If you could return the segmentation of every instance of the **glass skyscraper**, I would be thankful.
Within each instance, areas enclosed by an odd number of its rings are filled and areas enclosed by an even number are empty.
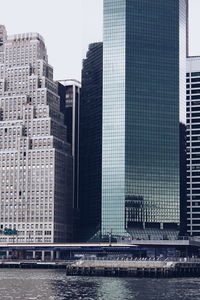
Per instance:
[[[104,0],[104,33],[103,56],[103,120],[102,151],[102,205],[101,230],[104,235],[111,231],[113,235],[126,235],[127,231],[134,235],[149,232],[159,234],[167,230],[176,230],[180,224],[180,202],[182,195],[180,169],[181,171],[180,127],[185,126],[185,87],[186,43],[186,0]]]
[[[101,42],[90,44],[87,52],[86,57],[83,61],[82,76],[82,83],[80,107],[80,123],[79,154],[79,189],[78,187],[79,195],[78,207],[80,211],[80,230],[79,239],[82,241],[97,237],[96,234],[100,232],[101,220],[101,177],[102,137],[102,83],[103,51],[103,43]]]

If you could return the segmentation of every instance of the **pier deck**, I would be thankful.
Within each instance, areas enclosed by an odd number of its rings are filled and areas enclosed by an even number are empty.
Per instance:
[[[75,263],[68,264],[66,268],[66,275],[77,276],[102,276],[125,277],[175,277],[196,276],[200,276],[200,262],[190,262],[158,261],[153,260],[145,261],[106,261],[104,260],[88,261],[81,260]]]

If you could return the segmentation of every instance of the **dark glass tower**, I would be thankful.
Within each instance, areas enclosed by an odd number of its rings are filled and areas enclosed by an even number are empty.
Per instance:
[[[73,171],[71,181],[72,179],[73,191],[73,239],[75,240],[77,239],[79,222],[79,216],[78,195],[78,191],[79,157],[79,126],[80,104],[80,95],[81,85],[79,81],[72,79],[67,79],[65,80],[60,80],[57,82],[58,86],[58,93],[60,97],[60,108],[64,115],[64,121],[67,130],[66,135],[67,141],[71,146],[71,150],[73,161],[73,165],[72,167]]]
[[[92,237],[98,232],[100,231],[101,217],[101,169],[102,147],[102,82],[103,50],[103,43],[98,43],[90,44],[86,57],[83,62],[82,75],[82,83],[80,107],[80,118],[79,167],[79,204],[81,220],[80,223],[80,240],[87,240]]]
[[[176,231],[180,223],[180,200],[181,196],[180,163],[180,124],[185,126],[185,70],[186,48],[186,0],[104,0],[104,39],[103,62],[103,148],[102,161],[102,216],[101,229],[104,234],[111,231],[115,235],[126,235],[127,230],[134,236],[149,232],[157,236],[167,230]]]
[[[58,92],[60,97],[61,109],[64,115],[64,121],[67,128],[67,141],[71,146],[73,161],[73,205],[75,216],[75,223],[77,222],[78,208],[78,184],[79,162],[79,131],[80,101],[80,96],[81,84],[79,81],[72,79],[68,79],[64,80],[58,80]],[[73,226],[76,227],[76,224]]]

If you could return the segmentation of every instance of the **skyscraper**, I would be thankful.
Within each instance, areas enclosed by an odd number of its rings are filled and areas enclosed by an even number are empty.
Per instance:
[[[65,116],[65,124],[67,127],[67,142],[71,144],[72,146],[72,152],[74,152],[77,147],[76,142],[78,139],[79,117],[80,96],[80,92],[81,84],[79,81],[72,79],[67,79],[65,80],[59,80],[59,84],[60,82],[64,87],[64,94],[63,101],[61,104],[61,109],[63,112]]]
[[[80,114],[80,98],[81,84],[79,81],[72,79],[65,80],[58,80],[58,92],[60,96],[61,104],[61,110],[64,115],[64,121],[67,128],[67,141],[71,146],[72,150],[73,166],[73,223],[74,238],[76,239],[77,235],[79,220],[79,212],[78,197],[79,165],[79,146]]]
[[[176,233],[180,222],[180,202],[182,195],[180,172],[181,168],[180,142],[180,125],[185,125],[185,71],[186,49],[186,0],[181,0],[104,0],[103,93],[103,116],[102,191],[102,213],[101,228],[103,235],[111,231],[115,235],[126,235],[127,231],[134,236],[146,237],[152,235],[159,237],[167,230]]]
[[[14,241],[23,242],[64,242],[72,239],[72,168],[71,147],[66,142],[66,128],[64,124],[64,117],[60,110],[60,100],[57,89],[57,85],[53,80],[53,69],[48,63],[48,58],[43,38],[38,33],[29,33],[7,36],[5,27],[1,25],[0,30],[0,169],[0,202],[1,208],[0,225],[2,232],[0,236],[0,242],[11,242],[13,237],[5,236],[6,228],[17,230],[18,234]]]
[[[101,220],[101,170],[102,148],[102,77],[103,73],[102,69],[103,65],[103,42],[90,44],[86,57],[83,61],[82,76],[81,101],[80,102],[80,130],[79,173],[79,194],[80,224],[80,240],[87,240],[92,237],[98,232],[100,232]]]
[[[196,236],[200,236],[200,57],[189,57],[188,55],[187,60],[186,89],[187,89],[186,101],[187,119],[187,232],[191,235]]]

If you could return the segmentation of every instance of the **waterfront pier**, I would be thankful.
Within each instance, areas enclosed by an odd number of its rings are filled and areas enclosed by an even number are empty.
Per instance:
[[[66,270],[66,275],[75,276],[94,276],[117,277],[150,277],[154,278],[177,277],[185,277],[189,276],[196,277],[200,276],[200,261],[165,261],[148,260],[142,261],[133,260],[127,261],[114,261],[96,260],[92,261],[88,260],[80,260],[80,261],[73,263],[67,265]]]

